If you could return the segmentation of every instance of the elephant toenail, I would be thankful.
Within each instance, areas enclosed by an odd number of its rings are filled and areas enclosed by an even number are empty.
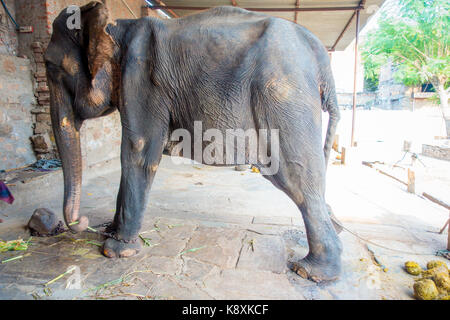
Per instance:
[[[104,249],[104,252],[103,250],[104,255],[110,258],[112,258],[116,257],[116,254],[112,251],[108,249]]]
[[[134,255],[135,253],[136,255],[136,250],[130,249],[126,249],[120,252],[120,257],[129,257]]]
[[[293,270],[296,273],[301,277],[305,279],[308,279],[308,274],[304,268],[296,265],[294,265]]]

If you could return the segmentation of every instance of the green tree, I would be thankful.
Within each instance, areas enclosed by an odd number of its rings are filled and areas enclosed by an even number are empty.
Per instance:
[[[450,68],[449,35],[450,25],[449,8],[450,0],[398,0],[397,7],[386,7],[380,14],[377,27],[368,33],[361,47],[361,51],[366,78],[378,81],[380,66],[390,59],[396,67],[395,78],[409,86],[419,85],[423,83],[432,83],[439,96],[440,105],[446,124],[447,134],[450,138],[450,113],[448,102]]]

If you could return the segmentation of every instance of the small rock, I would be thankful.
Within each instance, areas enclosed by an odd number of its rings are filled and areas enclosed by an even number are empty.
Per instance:
[[[244,164],[245,165],[239,165],[235,166],[235,170],[238,171],[245,171],[249,169],[249,166]]]
[[[48,209],[44,208],[40,208],[35,210],[33,214],[28,223],[28,226],[30,230],[32,235],[37,236],[51,236],[59,233],[62,228],[62,222],[58,220],[56,216],[53,212]]]

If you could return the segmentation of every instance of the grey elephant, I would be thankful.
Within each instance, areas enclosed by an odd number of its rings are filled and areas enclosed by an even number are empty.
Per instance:
[[[289,21],[233,7],[218,7],[178,19],[166,20],[150,17],[133,20],[111,21],[107,7],[98,1],[81,7],[81,29],[69,29],[66,23],[71,14],[64,9],[53,23],[53,34],[45,55],[47,74],[51,97],[51,118],[57,146],[63,163],[64,183],[64,197],[63,212],[66,223],[72,231],[79,232],[88,228],[88,218],[79,214],[82,170],[79,131],[84,120],[104,116],[115,110],[120,112],[122,127],[121,160],[122,170],[115,217],[112,225],[113,235],[104,242],[103,253],[108,257],[129,257],[139,252],[141,244],[137,240],[151,186],[164,150],[170,146],[169,135],[180,127],[193,134],[195,122],[202,122],[204,130],[211,128],[224,132],[228,129],[277,129],[279,136],[278,170],[275,174],[265,175],[275,186],[285,192],[299,208],[305,224],[310,252],[306,257],[293,263],[292,268],[300,275],[315,281],[336,279],[340,275],[342,246],[330,219],[324,198],[326,167],[339,116],[334,83],[327,51],[318,39],[306,29]],[[323,148],[321,128],[322,110],[328,112],[330,117]],[[251,162],[247,154],[246,163]]]

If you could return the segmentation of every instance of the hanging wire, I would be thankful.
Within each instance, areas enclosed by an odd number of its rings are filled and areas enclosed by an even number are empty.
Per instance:
[[[0,0],[3,7],[5,11],[9,17],[16,27],[16,30],[19,30],[20,28],[19,24],[17,23],[11,14],[6,5],[4,1],[5,0]]]

